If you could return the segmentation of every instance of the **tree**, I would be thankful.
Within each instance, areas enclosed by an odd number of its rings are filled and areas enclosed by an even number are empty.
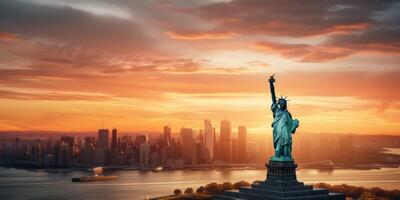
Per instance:
[[[390,193],[390,198],[394,200],[400,200],[400,190],[394,189],[396,190],[391,190]]]
[[[363,193],[365,192],[365,188],[361,187],[357,187],[352,190],[350,192],[349,196],[354,199],[355,199],[355,200],[360,198]]]
[[[234,187],[232,183],[230,182],[225,182],[222,184],[223,190],[230,190],[234,189]]]
[[[242,187],[250,186],[250,183],[247,182],[242,180],[243,181],[241,181],[234,183],[234,186],[233,184],[234,189],[238,189]]]
[[[193,194],[194,193],[193,188],[186,188],[184,192],[186,194]]]
[[[378,187],[374,187],[372,188],[371,189],[371,193],[375,195],[377,197],[385,197],[386,195],[386,194],[385,190],[382,189]]]
[[[174,192],[175,195],[181,195],[182,193],[183,192],[179,189],[175,189]]]
[[[205,192],[205,187],[204,186],[200,186],[196,191],[197,193],[201,193]]]
[[[222,185],[220,184],[218,184],[214,182],[209,184],[208,183],[205,187],[205,191],[209,194],[213,194],[212,195],[220,193],[223,191]]]

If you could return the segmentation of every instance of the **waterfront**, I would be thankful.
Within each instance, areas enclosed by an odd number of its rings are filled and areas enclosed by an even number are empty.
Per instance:
[[[71,182],[71,178],[90,174],[87,172],[76,171],[64,173],[58,173],[38,172],[19,169],[0,167],[0,199],[34,200],[38,199],[111,199],[118,200],[145,199],[147,194],[151,197],[166,195],[171,194],[174,189],[178,188],[183,189],[191,186],[195,189],[200,186],[212,182],[216,182],[220,183],[228,181],[234,182],[242,180],[250,182],[256,180],[261,180],[265,178],[265,170],[236,170],[230,171],[208,170],[187,170],[165,171],[155,173],[150,171],[146,172],[134,170],[124,170],[107,172],[109,174],[118,175],[120,179],[113,181],[82,183],[77,183]],[[350,185],[369,187],[380,187],[384,189],[400,189],[400,168],[384,168],[380,169],[363,170],[343,169],[336,169],[332,171],[321,171],[313,169],[304,169],[298,170],[298,179],[307,183],[312,183],[323,182],[331,184],[340,184],[344,183]]]

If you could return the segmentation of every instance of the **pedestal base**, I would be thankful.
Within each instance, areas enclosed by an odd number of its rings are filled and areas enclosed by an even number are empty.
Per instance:
[[[296,169],[297,165],[292,161],[280,162],[282,161],[270,161],[266,166],[268,170],[266,180],[261,182],[252,184],[250,187],[244,187],[237,190],[233,190],[225,191],[223,195],[217,195],[212,199],[217,200],[270,200],[302,200],[307,199],[314,200],[345,200],[345,195],[341,193],[331,193],[326,189],[320,189],[318,188],[314,189],[312,185],[306,185],[302,182],[298,182],[296,176]]]

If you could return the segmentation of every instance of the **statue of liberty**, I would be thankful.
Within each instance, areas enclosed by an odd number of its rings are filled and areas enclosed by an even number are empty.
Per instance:
[[[276,98],[274,84],[275,80],[273,74],[269,79],[271,96],[272,98],[272,102],[271,109],[273,113],[273,120],[272,124],[273,132],[273,143],[275,151],[275,155],[269,160],[274,161],[294,161],[291,154],[292,148],[292,134],[294,134],[299,125],[299,121],[297,119],[293,119],[290,113],[287,109],[287,101],[285,96],[283,99],[282,95],[279,99]]]
[[[270,88],[272,99],[272,104],[271,109],[273,113],[273,121],[272,125],[273,131],[273,143],[275,150],[275,155],[270,158],[270,160],[265,163],[267,169],[266,178],[264,181],[259,181],[246,188],[241,188],[236,191],[226,191],[222,194],[218,194],[212,197],[213,200],[234,200],[238,199],[251,200],[277,199],[275,200],[293,199],[304,200],[309,199],[346,200],[346,195],[342,193],[334,193],[322,188],[315,190],[312,185],[307,185],[297,180],[296,170],[297,166],[293,159],[291,154],[292,148],[292,135],[299,126],[299,122],[297,119],[293,119],[290,113],[287,109],[287,102],[286,98],[281,97],[278,99],[276,98],[274,85],[275,81],[274,76],[270,76],[269,81]]]

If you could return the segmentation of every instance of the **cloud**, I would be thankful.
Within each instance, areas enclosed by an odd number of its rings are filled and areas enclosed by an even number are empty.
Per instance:
[[[166,32],[166,33],[170,38],[174,39],[189,40],[207,40],[226,39],[230,39],[232,38],[237,34],[233,33],[195,33],[197,32],[193,33],[188,32],[184,33],[180,32],[179,33],[171,31]]]
[[[18,36],[10,33],[4,32],[0,32],[0,41],[7,42],[12,42],[19,41],[22,39]]]
[[[347,57],[354,54],[362,52],[372,53],[376,52],[381,53],[398,55],[400,52],[400,28],[393,27],[393,28],[382,27],[378,29],[372,29],[356,35],[351,34],[349,35],[338,35],[330,37],[328,40],[318,44],[313,45],[307,44],[292,44],[263,41],[257,42],[253,47],[257,50],[268,53],[278,54],[286,58],[295,60],[301,62],[309,62],[316,63],[327,62],[335,59]]]
[[[275,53],[279,54],[284,57],[290,59],[294,59],[301,62],[324,62],[339,58],[345,57],[351,55],[354,51],[350,49],[343,48],[337,47],[333,47],[316,45],[300,44],[289,44],[269,42],[259,42],[254,45],[254,48],[265,53]]]
[[[77,1],[65,0],[67,1],[61,0],[56,1],[46,0],[19,0],[22,1],[29,2],[40,5],[44,6],[59,7],[66,7],[81,11],[83,11],[94,15],[103,16],[108,16],[125,19],[129,19],[132,17],[130,12],[124,8],[113,5],[112,4],[101,1]]]
[[[52,92],[38,92],[34,93],[30,92],[19,92],[3,90],[0,90],[0,98],[6,99],[21,100],[35,100],[56,101],[106,101],[112,99],[107,96],[103,95],[83,94],[76,93]]]
[[[302,0],[293,2],[289,1],[247,0],[238,0],[232,1],[213,3],[208,4],[186,9],[185,12],[195,15],[214,24],[214,30],[224,31],[242,34],[256,34],[297,37],[302,37],[322,35],[339,33],[343,34],[347,34],[366,29],[375,22],[370,16],[377,12],[381,12],[390,7],[393,1],[376,1],[372,0],[361,3],[353,1],[314,1]]]
[[[150,51],[154,49],[149,35],[145,33],[139,24],[135,21],[121,18],[94,15],[85,11],[75,9],[68,6],[55,6],[52,4],[40,4],[24,1],[5,0],[0,2],[0,31],[9,32],[20,35],[24,38],[37,41],[42,41],[47,43],[64,44],[79,46],[101,50],[116,52]]]

